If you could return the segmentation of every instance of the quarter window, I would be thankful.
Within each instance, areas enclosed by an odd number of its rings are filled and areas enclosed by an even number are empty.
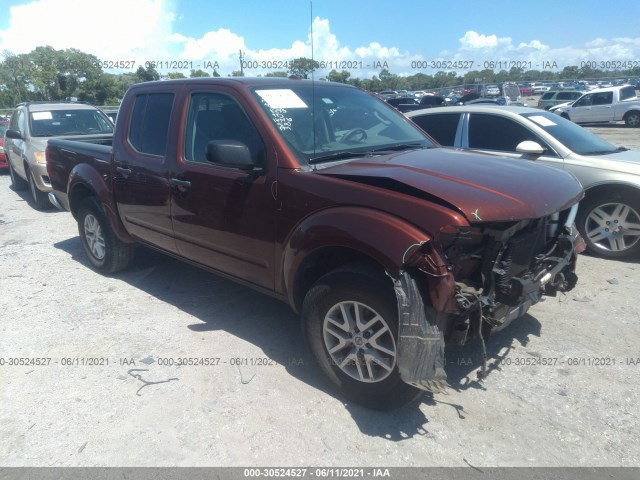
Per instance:
[[[139,152],[159,156],[164,156],[166,152],[169,126],[174,97],[174,93],[161,93],[159,94],[143,94],[136,97],[130,121],[129,136],[129,143]]]

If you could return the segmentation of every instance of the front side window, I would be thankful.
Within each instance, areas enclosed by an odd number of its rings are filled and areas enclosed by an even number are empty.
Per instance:
[[[595,93],[593,96],[592,105],[608,105],[612,104],[613,100],[613,92],[598,92],[600,93]]]
[[[261,136],[242,108],[229,96],[216,93],[196,93],[191,96],[188,115],[185,129],[184,158],[188,161],[206,163],[206,151],[208,142],[216,140],[224,140],[237,141],[247,146],[254,162],[258,166],[265,166],[265,148]]]
[[[469,148],[474,149],[488,150],[510,152],[515,152],[517,145],[524,141],[533,141],[538,143],[545,147],[539,138],[526,128],[510,119],[490,114],[471,114],[469,120],[469,131],[468,136]]]
[[[174,97],[174,93],[161,93],[157,94],[141,94],[136,97],[130,121],[129,134],[128,140],[131,146],[139,152],[157,156],[164,156],[166,152],[169,126]]]

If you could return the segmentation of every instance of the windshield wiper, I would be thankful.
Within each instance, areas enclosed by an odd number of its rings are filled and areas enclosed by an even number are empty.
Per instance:
[[[335,152],[331,154],[324,155],[317,157],[309,159],[307,163],[312,164],[320,163],[325,161],[342,160],[340,159],[357,158],[371,156],[371,152],[359,152],[341,151],[339,152]]]
[[[423,149],[434,148],[434,146],[421,144],[422,143],[409,143],[405,144],[400,144],[382,147],[371,151],[373,153],[377,153],[389,151],[400,151],[412,149],[419,149],[417,148]]]

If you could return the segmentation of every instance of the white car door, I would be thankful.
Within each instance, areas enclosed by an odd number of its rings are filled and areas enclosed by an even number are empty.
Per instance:
[[[608,92],[598,92],[590,93],[585,95],[575,103],[568,113],[571,120],[577,123],[596,122],[604,122],[613,120],[613,110],[612,106],[613,100],[613,91]]]

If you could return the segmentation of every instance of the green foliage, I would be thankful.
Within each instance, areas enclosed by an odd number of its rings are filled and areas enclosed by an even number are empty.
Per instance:
[[[194,70],[192,69],[190,73],[190,78],[209,77],[210,77],[209,73],[201,69]],[[214,75],[215,77],[217,73],[214,69]]]
[[[6,50],[0,53],[0,108],[12,108],[19,102],[41,100],[59,100],[72,97],[98,105],[117,105],[128,88],[135,83],[158,80],[162,77],[153,66],[139,67],[136,71],[117,74],[105,73],[97,57],[73,48],[58,51],[50,46],[41,46],[26,54],[15,54]],[[602,71],[586,65],[580,68],[576,66],[568,66],[556,73],[542,70],[524,70],[517,67],[497,72],[491,69],[467,71],[462,77],[455,72],[440,71],[432,75],[421,73],[402,77],[384,68],[371,78],[360,78],[352,76],[354,72],[331,70],[325,78],[333,82],[347,83],[366,90],[377,91],[392,89],[425,90],[480,83],[493,83],[505,81],[555,81],[571,79],[636,78],[640,76],[640,67],[624,71]],[[319,62],[305,57],[300,57],[292,61],[288,71],[276,71],[265,74],[266,77],[286,77],[294,75],[306,78],[320,66]],[[200,69],[190,71],[190,77],[210,77],[210,73]],[[164,78],[186,78],[181,72],[169,72]],[[243,76],[243,71],[233,71],[228,76]],[[220,74],[215,68],[211,75],[218,78]]]
[[[296,76],[306,79],[314,70],[319,68],[320,66],[319,62],[305,57],[301,57],[292,61],[288,71],[289,75]]]

